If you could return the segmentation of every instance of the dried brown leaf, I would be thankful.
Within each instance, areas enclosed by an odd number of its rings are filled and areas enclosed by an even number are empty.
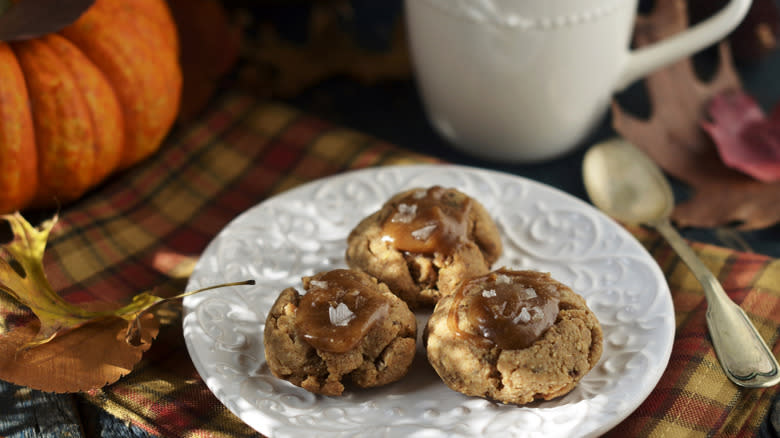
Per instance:
[[[2,321],[0,325],[0,379],[42,390],[60,392],[82,391],[97,388],[114,381],[131,371],[157,335],[159,323],[148,311],[159,304],[213,288],[254,283],[250,281],[213,286],[165,298],[146,292],[135,295],[130,303],[119,308],[97,308],[87,305],[76,305],[67,301],[54,291],[46,278],[43,257],[48,237],[56,222],[56,217],[35,228],[18,213],[2,216],[11,226],[13,239],[1,247],[3,256],[0,260],[0,314]],[[193,268],[194,258],[166,253],[154,262],[157,267],[175,275],[187,275]],[[36,318],[31,316],[22,309],[28,309]]]
[[[22,348],[34,339],[39,329],[39,322],[34,320],[27,324],[15,328],[10,332],[0,337],[0,379],[24,386],[49,392],[76,392],[99,388],[114,382],[131,371],[140,360],[144,352],[150,348],[152,340],[157,336],[159,326],[154,316],[148,313],[140,318],[139,342],[136,346],[125,341],[127,323],[119,318],[95,320],[35,348],[25,349]]]
[[[648,120],[642,120],[624,111],[616,101],[612,103],[613,124],[617,132],[642,149],[670,175],[688,184],[694,191],[692,198],[676,206],[672,218],[681,226],[715,227],[737,223],[743,229],[755,229],[770,226],[780,221],[780,185],[761,183],[725,166],[721,160],[713,143],[699,124],[706,116],[707,103],[716,95],[741,89],[741,83],[732,63],[729,45],[722,43],[718,46],[719,65],[713,78],[706,84],[698,78],[691,59],[686,59],[650,74],[645,81],[653,112]],[[638,18],[634,36],[637,47],[644,46],[681,31],[688,27],[684,0],[659,0],[652,14]]]

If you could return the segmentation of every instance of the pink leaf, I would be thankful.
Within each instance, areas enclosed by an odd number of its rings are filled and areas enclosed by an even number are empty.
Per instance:
[[[742,92],[728,92],[714,97],[707,108],[712,122],[702,121],[702,127],[712,137],[723,163],[727,166],[745,173],[762,182],[771,182],[780,180],[780,105],[775,109],[769,119],[753,98]]]

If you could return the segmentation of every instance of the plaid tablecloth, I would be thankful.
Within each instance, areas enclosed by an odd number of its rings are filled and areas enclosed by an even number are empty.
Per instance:
[[[46,260],[50,280],[68,299],[121,301],[133,294],[171,283],[166,275],[155,268],[155,257],[162,253],[197,255],[226,223],[244,210],[273,195],[309,180],[354,168],[392,164],[435,162],[434,158],[420,155],[353,131],[338,128],[281,105],[260,101],[242,94],[224,94],[197,123],[177,128],[158,155],[95,191],[87,198],[62,210],[60,223],[50,242]],[[609,435],[614,436],[755,436],[779,388],[746,390],[732,385],[722,373],[708,338],[705,322],[705,302],[697,281],[658,235],[636,228],[633,232],[657,260],[670,282],[676,313],[677,332],[669,366],[651,396]],[[117,383],[82,396],[119,418],[163,437],[253,437],[259,435],[223,407],[199,377],[187,356],[179,320],[163,327],[159,337],[136,369]],[[695,249],[724,285],[727,292],[748,313],[776,355],[780,352],[780,262],[767,257],[698,244]]]

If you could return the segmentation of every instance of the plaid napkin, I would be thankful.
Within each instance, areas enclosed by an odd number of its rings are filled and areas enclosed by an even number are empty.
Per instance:
[[[229,93],[221,97],[198,123],[177,129],[161,152],[143,165],[115,179],[88,198],[63,210],[60,223],[47,252],[47,268],[52,281],[68,298],[81,301],[97,298],[117,302],[141,291],[172,283],[154,261],[162,254],[197,255],[227,222],[244,210],[273,195],[301,183],[348,169],[370,166],[437,161],[352,131],[338,128],[281,105],[259,101],[241,94]],[[723,376],[706,334],[704,298],[694,277],[657,235],[638,229],[632,231],[656,258],[669,279],[676,311],[677,333],[669,367],[650,397],[609,435],[616,436],[755,436],[779,388],[752,390],[738,389]],[[119,418],[164,437],[254,437],[259,435],[223,407],[198,376],[186,353],[179,319],[163,327],[159,337],[133,373],[114,384],[83,397]],[[718,277],[731,297],[746,310],[776,354],[780,351],[780,263],[769,258],[706,245],[695,245],[695,249]]]
[[[631,227],[632,232],[655,258],[666,276],[672,293],[676,323],[676,334],[668,367],[653,392],[635,412],[609,433],[610,437],[688,437],[711,436],[756,437],[780,388],[758,389],[743,389],[732,384],[723,373],[710,342],[705,317],[707,305],[698,281],[658,233]],[[693,243],[693,247],[708,267],[716,276],[729,296],[746,312],[777,358],[780,353],[780,260],[756,254],[739,252],[707,244]]]

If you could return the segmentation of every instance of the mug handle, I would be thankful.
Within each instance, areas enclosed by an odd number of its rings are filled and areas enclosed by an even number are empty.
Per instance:
[[[648,46],[630,52],[627,62],[616,84],[615,91],[620,91],[635,81],[645,76],[655,70],[701,50],[724,37],[734,29],[742,20],[750,7],[752,0],[731,0],[725,7],[704,21],[680,33]]]

